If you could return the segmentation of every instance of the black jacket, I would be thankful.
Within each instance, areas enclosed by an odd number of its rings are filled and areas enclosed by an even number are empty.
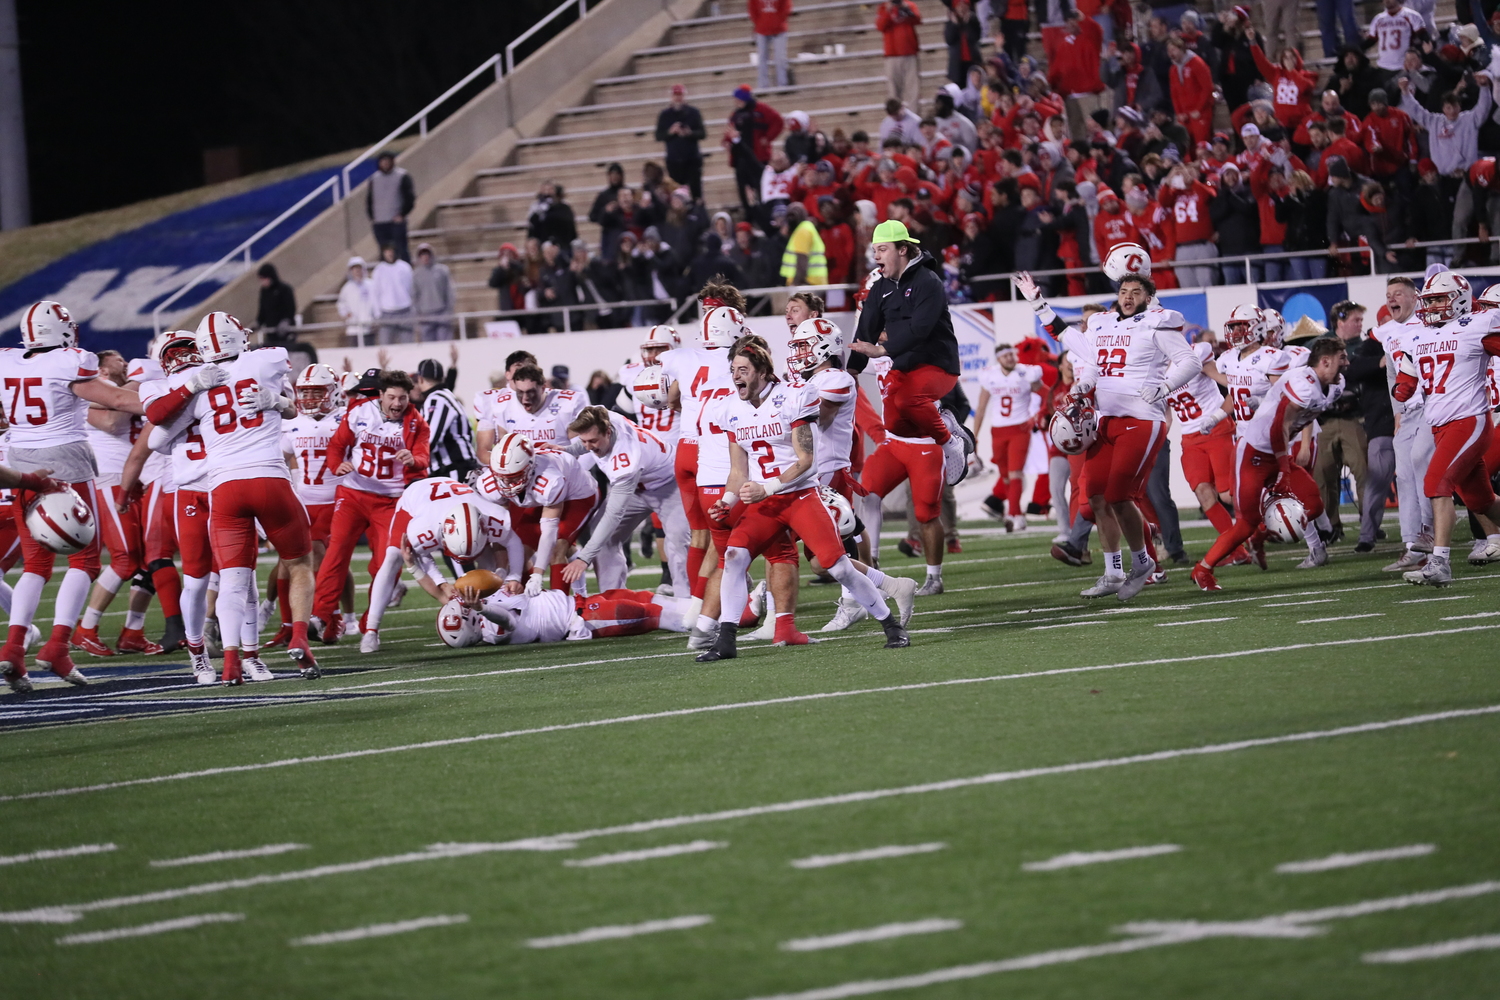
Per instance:
[[[1241,185],[1234,189],[1221,184],[1219,191],[1210,204],[1210,214],[1218,233],[1217,252],[1223,256],[1232,256],[1240,254],[1259,254],[1261,249],[1259,216],[1257,204],[1247,185]]]
[[[1289,193],[1284,196],[1274,198],[1276,220],[1286,225],[1283,247],[1285,251],[1299,251],[1325,249],[1328,245],[1327,222],[1327,189],[1313,189],[1296,194]]]
[[[535,238],[544,242],[549,240],[558,245],[566,255],[572,241],[578,237],[572,207],[559,200],[546,199],[534,205],[528,219],[528,238]]]
[[[260,289],[256,326],[262,328],[274,328],[284,321],[294,324],[296,311],[294,292],[291,286],[285,282],[275,279],[269,286]]]
[[[1213,26],[1212,36],[1213,44],[1221,53],[1218,80],[1229,108],[1236,109],[1247,103],[1247,94],[1249,86],[1262,78],[1254,60],[1250,43],[1243,32],[1232,32],[1216,21]]]
[[[693,106],[684,104],[681,108],[666,107],[660,112],[656,126],[655,137],[657,141],[664,143],[667,161],[689,161],[702,159],[698,143],[706,138],[706,132],[700,112]],[[673,123],[680,122],[690,130],[690,135],[670,135],[668,131]]]
[[[967,86],[967,71],[969,66],[982,63],[983,59],[980,48],[982,31],[978,19],[972,11],[964,23],[947,20],[944,25],[944,41],[948,48],[947,77],[961,88]],[[963,55],[963,44],[966,40],[969,58],[965,59]]]
[[[898,282],[881,276],[871,288],[858,322],[856,339],[876,344],[882,332],[887,334],[886,348],[895,369],[908,373],[921,365],[933,365],[952,375],[961,375],[957,343],[946,299],[945,285],[940,266],[926,251],[906,266]],[[856,373],[863,370],[867,362],[865,355],[854,353],[849,357],[849,369]]]
[[[1394,419],[1385,368],[1380,365],[1386,354],[1381,344],[1369,337],[1363,337],[1348,351],[1349,365],[1345,373],[1346,387],[1357,395],[1367,438],[1394,436]]]

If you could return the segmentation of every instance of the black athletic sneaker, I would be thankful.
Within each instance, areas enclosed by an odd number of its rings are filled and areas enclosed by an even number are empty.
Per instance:
[[[901,625],[896,615],[892,615],[881,622],[886,638],[885,648],[905,648],[910,646],[910,641],[908,633]]]
[[[986,515],[998,520],[1005,518],[1005,501],[993,494],[986,497],[982,503],[983,511]]]
[[[695,658],[696,662],[714,662],[725,659],[732,659],[737,657],[737,645],[736,640],[737,626],[731,623],[721,622],[713,646],[702,652]]]

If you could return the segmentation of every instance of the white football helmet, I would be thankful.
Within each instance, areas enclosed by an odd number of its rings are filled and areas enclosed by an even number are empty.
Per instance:
[[[1262,342],[1264,346],[1279,349],[1283,347],[1286,324],[1284,317],[1280,312],[1274,309],[1262,308],[1261,311],[1265,326]]]
[[[204,363],[198,349],[196,337],[193,333],[186,331],[172,331],[163,334],[158,350],[157,360],[165,375],[170,376],[187,368]]]
[[[74,347],[78,341],[78,328],[67,309],[59,303],[51,300],[41,300],[28,307],[23,314],[19,327],[24,350],[31,350],[53,347]]]
[[[1500,308],[1500,280],[1487,286],[1474,301],[1473,312],[1479,312]]]
[[[1071,455],[1081,454],[1089,449],[1097,438],[1097,414],[1092,402],[1086,399],[1080,399],[1053,415],[1049,423],[1049,435],[1060,452]]]
[[[473,503],[463,502],[454,506],[445,517],[442,527],[442,540],[444,549],[450,557],[461,561],[474,559],[485,549],[489,542],[485,514]]]
[[[479,644],[482,640],[482,630],[479,614],[463,606],[458,600],[454,598],[440,608],[436,622],[438,635],[447,646],[454,648],[465,648]]]
[[[664,324],[658,324],[649,329],[644,339],[640,344],[640,348],[643,352],[654,350],[658,352],[678,348],[681,343],[679,333],[674,327]]]
[[[1117,246],[1108,254],[1102,266],[1102,270],[1111,281],[1118,282],[1129,276],[1149,278],[1151,274],[1151,260],[1149,250],[1135,243],[1125,243]]]
[[[490,466],[499,493],[507,499],[513,500],[519,498],[529,486],[534,467],[535,447],[531,439],[520,433],[511,432],[505,435],[496,445],[491,453]]]
[[[340,392],[345,398],[353,391],[358,384],[361,378],[361,374],[353,371],[342,372],[338,377],[338,384]]]
[[[1420,319],[1426,326],[1441,326],[1453,320],[1467,316],[1472,312],[1473,296],[1471,284],[1462,275],[1450,270],[1443,270],[1429,277],[1418,294],[1419,304],[1417,312]]]
[[[744,317],[738,310],[727,306],[721,306],[710,311],[702,320],[701,329],[702,346],[711,349],[730,349],[746,333]]]
[[[249,333],[240,321],[226,312],[218,311],[209,314],[200,321],[195,334],[200,354],[205,364],[233,359],[243,353],[249,343]]]
[[[831,320],[816,316],[799,324],[788,343],[790,351],[787,363],[789,371],[800,374],[806,374],[831,359],[839,356],[841,331]]]
[[[1265,315],[1259,307],[1252,305],[1239,305],[1234,308],[1224,325],[1225,340],[1231,348],[1240,348],[1264,342],[1266,327]]]
[[[637,375],[631,388],[631,394],[637,402],[652,409],[665,409],[669,404],[670,377],[661,366],[652,364],[645,367]]]
[[[312,364],[305,367],[297,376],[294,387],[297,409],[301,414],[318,415],[331,413],[336,408],[339,391],[339,378],[328,364]]]
[[[73,489],[69,488],[58,492],[38,495],[25,506],[25,525],[35,540],[54,553],[71,555],[84,549],[93,541],[97,533],[97,522],[91,509]]]
[[[860,523],[849,501],[831,487],[821,486],[818,491],[821,500],[833,518],[841,538],[849,538],[859,531]]]
[[[1289,543],[1301,540],[1305,535],[1308,525],[1308,518],[1303,504],[1295,496],[1277,495],[1269,499],[1263,514],[1263,522],[1270,536],[1281,542]]]

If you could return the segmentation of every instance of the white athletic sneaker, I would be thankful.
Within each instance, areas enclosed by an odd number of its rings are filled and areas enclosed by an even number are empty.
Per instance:
[[[688,651],[701,651],[709,649],[713,646],[717,637],[718,628],[716,623],[714,628],[707,631],[701,630],[695,625],[689,630]]]
[[[1295,567],[1301,569],[1317,568],[1327,564],[1328,556],[1326,545],[1319,544],[1309,549],[1309,555]]]
[[[360,635],[360,627],[359,616],[351,614],[344,619],[343,636]]]
[[[1413,545],[1414,551],[1430,555],[1434,544],[1434,539],[1430,532],[1425,532],[1421,534]]]
[[[1028,524],[1025,515],[1021,514],[1006,518],[1005,524],[1007,532],[1025,532],[1028,528]]]
[[[190,659],[196,683],[205,686],[212,686],[218,683],[217,673],[207,653],[199,653],[195,654],[190,652]]]
[[[254,682],[275,680],[275,676],[261,658],[256,654],[242,657],[241,666],[245,680]]]
[[[868,612],[858,602],[851,599],[840,599],[836,614],[820,631],[827,632],[846,630],[855,623],[868,617]]]
[[[265,628],[267,623],[276,609],[276,603],[269,599],[262,599],[257,606],[257,630],[262,632]]]
[[[407,584],[403,581],[398,581],[387,604],[388,609],[396,608],[400,606],[409,589]]]
[[[1116,595],[1120,601],[1126,601],[1138,595],[1151,580],[1151,578],[1157,571],[1156,563],[1148,557],[1147,564],[1143,566],[1136,566],[1132,565],[1131,570],[1117,591]]]
[[[975,451],[972,436],[954,417],[946,408],[939,407],[939,412],[944,424],[950,432],[950,439],[943,444],[945,481],[947,485],[955,485],[960,482],[967,476],[969,468],[968,463],[969,455]]]
[[[1087,598],[1098,598],[1118,594],[1125,582],[1126,577],[1105,575],[1099,578],[1093,586],[1080,592],[1080,596]]]
[[[1417,585],[1426,585],[1438,587],[1448,586],[1452,581],[1450,560],[1434,557],[1429,559],[1422,569],[1404,573],[1403,578],[1406,582]]]
[[[1477,566],[1482,566],[1492,562],[1500,561],[1500,543],[1492,542],[1486,539],[1475,541],[1468,558],[1470,565]]]
[[[378,630],[370,630],[363,633],[360,643],[360,652],[366,654],[371,654],[379,651],[380,647],[380,638]]]
[[[1383,567],[1383,572],[1404,572],[1419,569],[1426,563],[1428,556],[1416,550],[1406,550],[1399,559]]]
[[[675,596],[674,584],[660,584],[655,589],[655,593],[659,596]]]
[[[944,593],[944,585],[941,577],[927,577],[915,592],[914,597],[926,597],[939,595]]]
[[[887,575],[879,588],[880,592],[894,600],[897,608],[898,620],[904,629],[907,625],[914,609],[914,600],[917,595],[918,585],[914,579]]]
[[[753,617],[760,618],[767,614],[767,582],[763,580],[755,585],[748,595],[747,609]]]

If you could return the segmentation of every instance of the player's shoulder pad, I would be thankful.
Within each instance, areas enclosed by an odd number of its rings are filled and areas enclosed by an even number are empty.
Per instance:
[[[1185,328],[1186,324],[1185,318],[1179,311],[1159,306],[1153,306],[1148,310],[1154,326],[1160,329],[1181,330]]]
[[[1189,345],[1201,363],[1206,363],[1214,359],[1214,349],[1212,344],[1204,342],[1200,342]]]

